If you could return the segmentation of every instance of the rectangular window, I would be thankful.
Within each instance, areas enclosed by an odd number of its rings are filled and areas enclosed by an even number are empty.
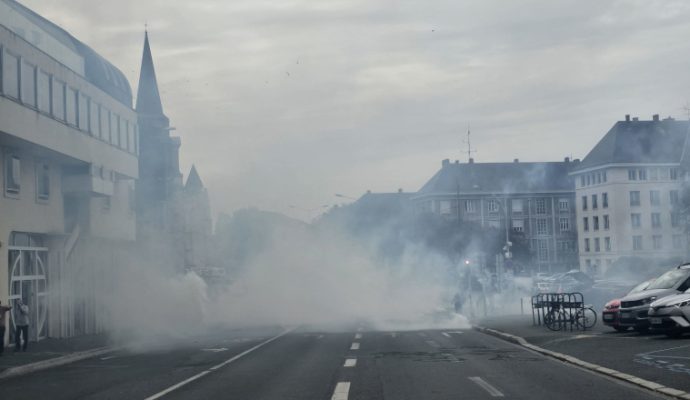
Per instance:
[[[602,181],[601,173],[599,172],[597,172],[596,175],[597,184],[600,184]]]
[[[647,173],[646,169],[639,169],[638,172],[638,176],[639,180],[647,180]]]
[[[586,185],[585,176],[583,175],[580,176],[580,181],[581,187],[584,187]]]
[[[32,107],[36,107],[36,68],[33,64],[23,61],[21,67],[21,99],[23,103],[27,105]]]
[[[637,179],[637,171],[634,169],[629,169],[628,172],[628,179],[632,181],[638,180]]]
[[[65,108],[66,116],[66,121],[68,124],[76,126],[77,124],[77,103],[78,99],[76,90],[68,86],[66,88]]]
[[[109,119],[110,118],[109,111],[102,106],[99,106],[100,124],[100,138],[104,141],[109,142],[110,138],[109,133],[110,124]]]
[[[37,77],[37,88],[38,104],[37,106],[40,111],[46,113],[50,113],[51,111],[50,105],[51,97],[51,77],[46,73],[42,71],[39,71]]]
[[[524,230],[524,220],[520,219],[513,219],[512,222],[512,227],[513,231],[518,232],[523,232]]]
[[[547,221],[545,218],[539,218],[536,220],[537,228],[537,234],[541,235],[545,235],[548,234],[548,230]]]
[[[656,190],[651,190],[650,193],[650,204],[653,206],[659,206],[661,203],[660,191]]]
[[[673,242],[673,248],[677,250],[679,249],[683,249],[684,247],[684,235],[674,234],[672,238]]]
[[[606,183],[607,181],[607,175],[606,171],[603,171],[602,174],[603,182]]]
[[[523,212],[524,208],[524,201],[521,199],[513,199],[512,201],[511,199],[511,204],[512,212],[515,213],[519,213]]]
[[[137,125],[134,125],[134,154],[138,155],[139,153],[138,129]]]
[[[52,115],[56,118],[63,121],[65,120],[65,84],[57,79],[52,79]]]
[[[589,252],[590,250],[590,240],[589,238],[585,238],[584,240],[584,244],[585,252]]]
[[[2,54],[2,85],[3,93],[8,96],[17,99],[19,98],[19,57],[17,57],[5,50]]]
[[[604,208],[608,208],[608,193],[602,193],[602,207]]]
[[[675,228],[680,226],[680,213],[675,212],[671,212],[671,226]]]
[[[594,216],[593,218],[592,216],[593,226],[593,230],[595,231],[599,230],[599,218],[598,216]]]
[[[669,178],[669,169],[667,168],[659,168],[659,179],[662,180],[668,180]]]
[[[50,195],[50,172],[49,165],[44,162],[40,162],[36,164],[36,194],[38,199],[44,201],[49,199]]]
[[[584,231],[588,231],[589,229],[589,221],[588,217],[584,217],[583,220],[583,229]]]
[[[593,194],[592,197],[592,208],[593,210],[598,208],[598,196],[595,194]]]
[[[658,180],[659,176],[659,173],[657,168],[651,168],[649,169],[650,175],[650,180]]]
[[[588,197],[586,196],[582,196],[582,210],[586,211],[588,208]]]
[[[678,190],[671,190],[669,193],[670,198],[669,196],[670,204],[673,205],[678,205],[679,203],[679,194]]]
[[[670,174],[670,179],[673,180],[678,180],[680,173],[679,175],[679,170],[676,168],[672,168],[669,170]]]
[[[611,241],[610,237],[605,237],[604,240],[605,247],[605,251],[611,251]]]
[[[499,210],[499,206],[498,201],[494,200],[489,200],[487,203],[487,208],[489,212],[494,213],[498,212]]]
[[[90,101],[89,114],[90,112],[89,123],[89,131],[93,137],[100,137],[100,125],[99,106],[96,102]]]
[[[559,199],[559,210],[562,211],[568,211],[569,209],[569,200],[567,199]]]
[[[631,214],[631,226],[634,228],[640,228],[641,226],[641,215],[638,213],[635,213]]]
[[[546,214],[546,204],[545,199],[541,198],[540,199],[536,199],[536,213],[539,214]]]
[[[630,197],[630,206],[640,206],[640,192],[638,191],[630,191],[629,195]]]
[[[443,200],[439,201],[439,214],[442,215],[450,215],[451,213],[451,202],[448,200]]]
[[[79,102],[78,100],[77,117],[77,124],[80,129],[84,131],[88,131],[89,129],[88,121],[89,115],[89,98],[84,95],[83,93],[79,92],[78,95]]]
[[[663,245],[662,244],[662,236],[660,235],[653,235],[652,237],[653,245],[653,249],[658,250],[662,249]]]
[[[4,166],[5,172],[4,177],[5,193],[12,196],[16,196],[20,193],[21,183],[21,163],[19,157],[10,153],[5,153],[5,161]]]
[[[465,211],[468,213],[475,213],[476,211],[476,207],[475,200],[466,200],[465,203]]]
[[[660,228],[661,226],[661,214],[659,213],[651,213],[651,220],[652,228]]]
[[[566,217],[565,218],[561,217],[560,219],[559,217],[559,222],[560,230],[561,232],[565,232],[570,231],[570,219]]]
[[[547,240],[541,239],[539,240],[538,241],[538,257],[540,261],[548,261],[548,244]]]
[[[610,228],[610,224],[609,215],[604,215],[603,217],[604,229],[607,230]]]
[[[595,238],[594,240],[594,244],[595,252],[600,252],[601,250],[600,242],[600,238]]]
[[[633,243],[633,250],[641,250],[643,249],[642,236],[638,235],[632,237]]]

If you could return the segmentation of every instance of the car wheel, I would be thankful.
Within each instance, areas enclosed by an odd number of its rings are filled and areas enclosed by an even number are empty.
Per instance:
[[[629,328],[630,327],[624,326],[615,326],[614,329],[619,332],[626,332]]]

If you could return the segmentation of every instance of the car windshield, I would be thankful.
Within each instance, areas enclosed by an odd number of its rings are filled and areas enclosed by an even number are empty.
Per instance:
[[[664,274],[649,284],[646,290],[659,289],[668,289],[672,288],[676,286],[689,276],[687,270],[676,269],[676,270],[669,271]]]
[[[648,288],[652,281],[654,280],[649,280],[639,284],[629,291],[628,295],[642,291]]]

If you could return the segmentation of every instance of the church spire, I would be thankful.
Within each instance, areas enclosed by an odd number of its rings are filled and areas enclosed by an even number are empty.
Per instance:
[[[148,37],[148,33],[146,29],[145,34],[145,39],[138,88],[136,103],[136,111],[141,114],[158,115],[163,115],[163,111],[154,68]]]

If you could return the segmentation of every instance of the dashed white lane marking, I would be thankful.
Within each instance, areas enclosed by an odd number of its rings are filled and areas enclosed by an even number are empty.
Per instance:
[[[504,397],[504,394],[500,391],[485,381],[480,377],[468,377],[468,379],[472,381],[485,390],[493,397]]]
[[[361,333],[357,333],[356,335],[355,333],[355,339],[360,339],[362,338],[362,334]]]
[[[225,348],[204,348],[206,349],[201,349],[202,351],[211,352],[216,352],[214,353],[226,351],[229,349]]]
[[[465,333],[462,331],[450,331],[446,333],[453,334],[457,334],[459,335]]]
[[[350,348],[350,350],[358,350],[360,347],[360,343],[356,342],[353,342]]]
[[[347,400],[348,398],[350,387],[350,382],[338,382],[336,386],[333,394],[331,398],[331,400]]]
[[[295,328],[287,330],[282,333],[262,342],[247,350],[232,357],[225,361],[180,382],[160,392],[146,398],[145,400],[153,400],[158,399],[190,383],[197,380],[210,373],[218,369],[239,359],[252,352],[277,339],[293,331]]]
[[[449,338],[451,337],[450,334],[449,334],[446,332],[442,332],[442,336],[443,335]]]
[[[117,356],[109,356],[105,357],[102,357],[99,359],[103,361],[113,359],[119,357]]]
[[[325,335],[320,335],[316,338],[318,339],[322,339],[324,336]]]
[[[433,340],[427,340],[426,343],[431,346],[436,348],[440,348],[440,344]]]
[[[355,367],[357,363],[357,359],[355,358],[349,358],[345,360],[344,367]]]

